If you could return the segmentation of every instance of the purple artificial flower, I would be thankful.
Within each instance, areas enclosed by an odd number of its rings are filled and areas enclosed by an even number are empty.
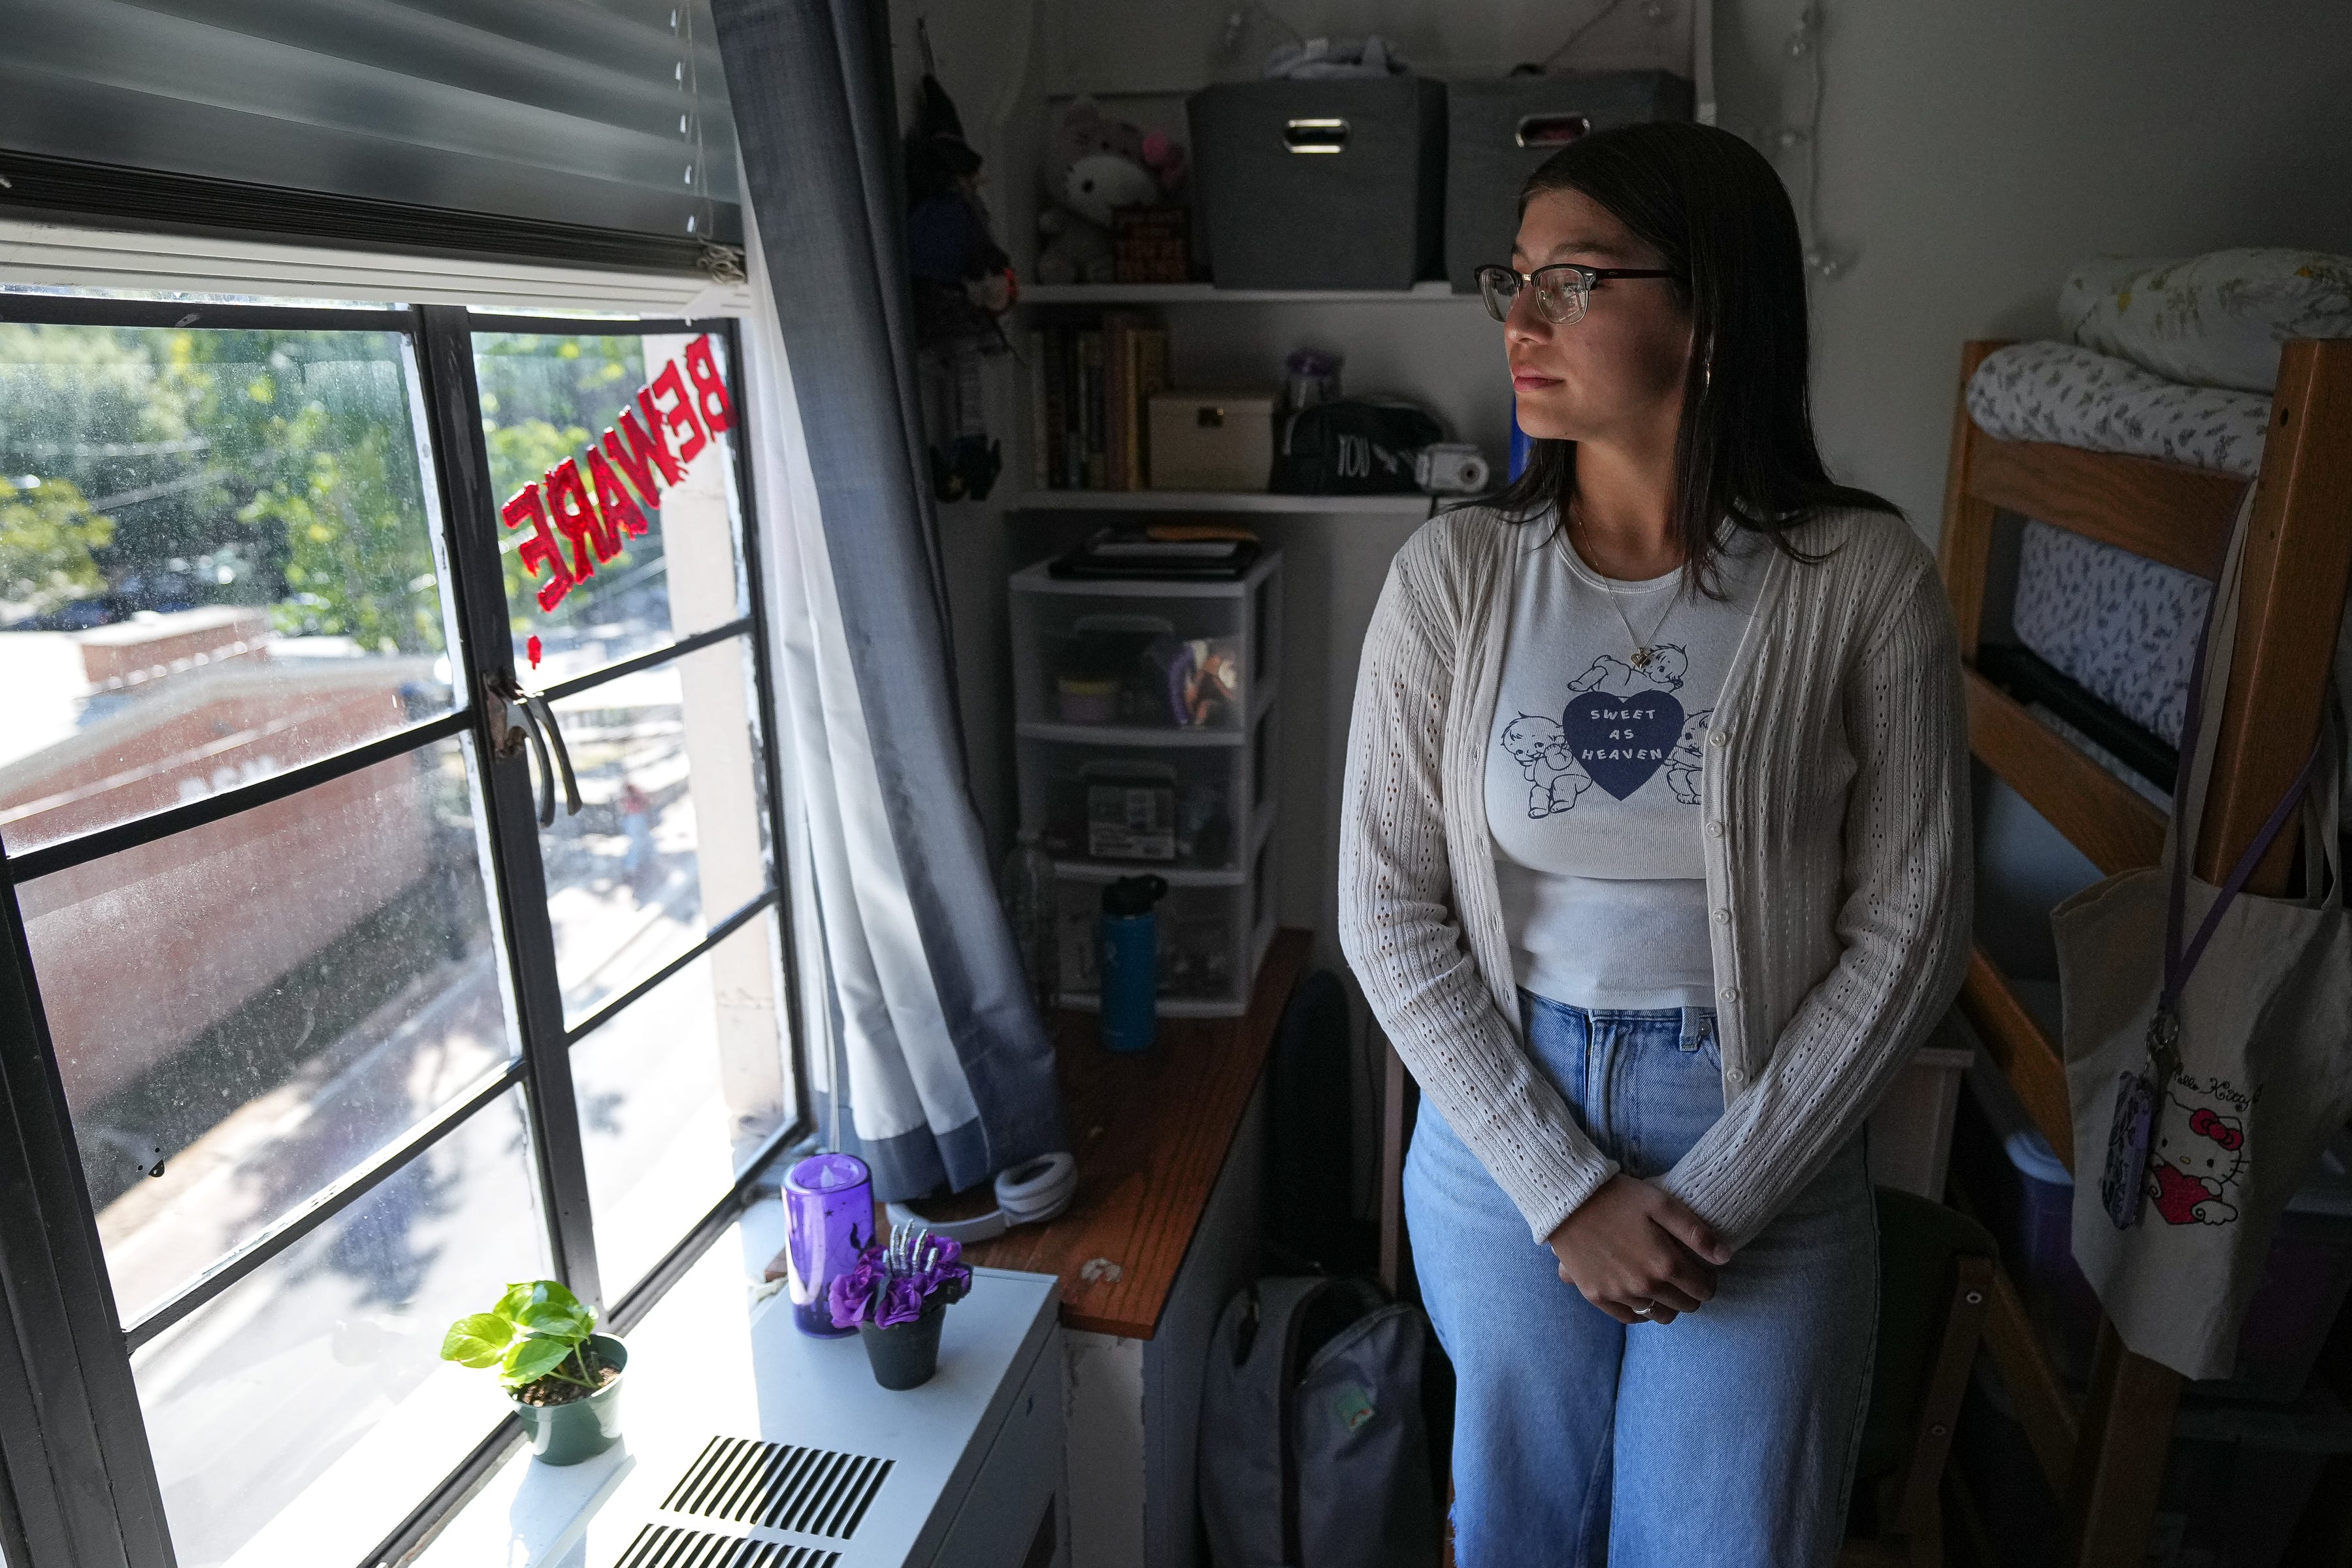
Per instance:
[[[971,1267],[961,1262],[961,1244],[948,1237],[929,1237],[921,1243],[908,1272],[893,1272],[889,1247],[881,1243],[863,1250],[854,1267],[833,1281],[828,1291],[828,1306],[834,1325],[847,1329],[866,1321],[886,1328],[916,1321],[933,1304],[953,1304],[971,1290]]]
[[[915,1321],[920,1317],[926,1305],[926,1294],[918,1276],[906,1275],[891,1277],[877,1297],[873,1321],[881,1328]]]
[[[971,1276],[970,1267],[960,1262],[962,1247],[953,1237],[929,1237],[918,1258],[915,1277],[919,1280],[923,1296],[927,1301],[935,1294],[945,1290],[945,1303],[951,1304],[968,1291]]]
[[[860,1255],[857,1264],[833,1280],[828,1290],[829,1313],[835,1327],[850,1328],[867,1316],[887,1276],[880,1247],[869,1247]]]
[[[968,1293],[971,1279],[971,1271],[969,1266],[952,1261],[928,1271],[924,1277],[924,1292],[927,1298],[935,1293],[941,1293],[946,1303],[952,1304]]]

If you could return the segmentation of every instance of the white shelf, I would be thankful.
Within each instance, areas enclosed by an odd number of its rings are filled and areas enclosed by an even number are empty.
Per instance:
[[[1155,1012],[1159,1017],[1185,1018],[1216,1018],[1240,1016],[1247,1012],[1247,999],[1218,1000],[1161,996],[1156,1000]],[[1279,922],[1271,912],[1250,940],[1251,991]],[[1076,1010],[1100,1012],[1099,991],[1064,991],[1057,994],[1057,1005]]]
[[[1434,503],[1461,499],[1416,493],[1349,496],[1297,495],[1235,491],[1228,492],[1145,490],[1045,489],[1023,491],[1014,505],[1022,510],[1153,511],[1227,511],[1269,513],[1288,512],[1354,514],[1424,514]]]
[[[1088,723],[1051,721],[1019,721],[1014,727],[1018,738],[1066,743],[1146,748],[1235,747],[1247,743],[1257,724],[1274,704],[1278,689],[1278,673],[1275,680],[1255,682],[1248,717],[1240,724],[1208,724],[1194,726]]]
[[[1235,747],[1244,744],[1250,736],[1246,727],[1204,725],[1192,727],[1097,724],[1049,721],[1020,721],[1015,725],[1018,738],[1064,743],[1143,748]]]
[[[1455,293],[1447,281],[1426,280],[1402,290],[1219,289],[1213,283],[1156,284],[1028,284],[1021,287],[1020,304],[1343,303],[1413,302],[1417,303],[1482,302],[1479,293]]]
[[[1113,861],[1057,858],[1052,860],[1057,879],[1103,886],[1122,878],[1147,874],[1160,876],[1172,887],[1240,888],[1250,884],[1257,858],[1272,836],[1276,815],[1273,802],[1260,803],[1244,863],[1229,868],[1178,868],[1164,862]]]
[[[1234,578],[1058,577],[1052,574],[1052,560],[1040,561],[1013,574],[1010,581],[1013,593],[1100,597],[1246,599],[1280,560],[1279,550],[1265,550],[1243,576]]]

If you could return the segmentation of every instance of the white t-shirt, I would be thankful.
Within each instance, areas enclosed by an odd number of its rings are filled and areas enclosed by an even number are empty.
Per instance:
[[[1523,525],[1527,544],[1514,569],[1512,614],[1502,664],[1485,787],[1501,900],[1518,984],[1539,995],[1590,1009],[1712,1005],[1714,988],[1700,830],[1700,781],[1708,718],[1754,609],[1770,541],[1727,523],[1717,580],[1727,600],[1682,595],[1682,570],[1638,582],[1606,579],[1586,563],[1549,515]],[[1635,633],[1653,651],[1645,667],[1634,665]]]

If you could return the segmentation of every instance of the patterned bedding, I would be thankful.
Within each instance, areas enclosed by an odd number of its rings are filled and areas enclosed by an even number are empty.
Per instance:
[[[2258,469],[2271,402],[2267,395],[2169,382],[2131,363],[2061,342],[2034,342],[2011,345],[1989,355],[1969,383],[1968,401],[1971,417],[1988,433],[2005,439],[2049,442],[2092,450],[2156,458],[2251,478]]]
[[[2022,531],[2012,624],[2020,641],[2037,655],[2171,746],[2179,743],[2196,638],[2212,592],[2207,580],[2049,524],[2029,520]]]
[[[2168,744],[2178,746],[2197,633],[2211,592],[2204,579],[2042,522],[2029,520],[2022,532],[2012,624],[2021,643]],[[2014,345],[1990,354],[1968,384],[1968,404],[1976,424],[1995,437],[2157,458],[2250,477],[2258,469],[2271,402],[2254,394],[2174,384],[2129,363],[2071,344],[2040,341]]]
[[[2012,626],[2024,647],[2170,745],[2179,746],[2196,637],[2211,595],[2206,580],[2036,520],[2023,524]],[[1966,395],[1972,419],[1990,435],[2162,458],[2252,478],[2259,468],[2271,401],[2264,395],[2168,382],[2135,364],[2068,343],[2041,342],[2015,344],[1988,356],[1969,382]],[[2168,796],[2036,703],[2036,714],[2150,798],[2168,805]],[[2346,616],[2334,657],[2337,698],[2347,718],[2347,776],[2352,776],[2352,615]]]

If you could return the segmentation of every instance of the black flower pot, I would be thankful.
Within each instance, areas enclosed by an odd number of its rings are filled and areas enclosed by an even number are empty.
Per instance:
[[[915,1388],[930,1379],[936,1372],[942,1320],[948,1302],[935,1298],[915,1321],[883,1327],[864,1319],[856,1324],[877,1382],[885,1389],[902,1390]]]

